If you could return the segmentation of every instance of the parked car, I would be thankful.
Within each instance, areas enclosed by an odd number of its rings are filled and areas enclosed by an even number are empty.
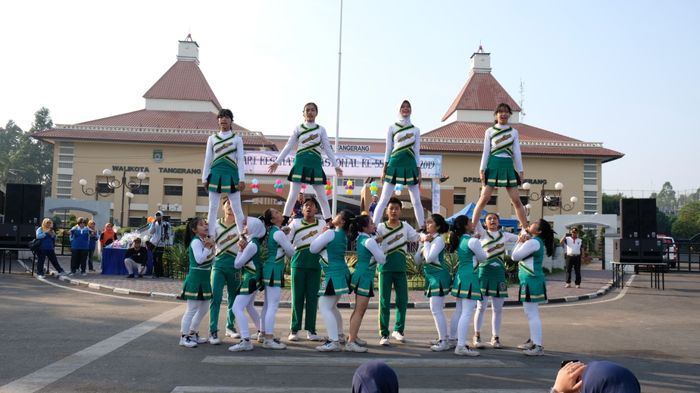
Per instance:
[[[663,235],[657,235],[657,239],[661,239],[663,246],[663,260],[668,261],[671,267],[675,267],[675,265],[678,260],[678,255],[675,243],[675,241],[672,237]]]

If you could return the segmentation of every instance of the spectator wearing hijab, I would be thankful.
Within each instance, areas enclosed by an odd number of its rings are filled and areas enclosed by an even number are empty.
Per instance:
[[[99,240],[102,248],[103,248],[111,244],[117,240],[117,235],[113,228],[113,223],[106,223],[103,231],[100,235]]]
[[[568,363],[559,370],[555,383],[550,392],[551,393],[636,393],[641,392],[640,384],[632,372],[628,369],[618,364],[607,361],[594,361],[587,365],[580,362],[576,362]]]
[[[399,393],[399,385],[397,376],[393,369],[383,362],[375,360],[371,360],[360,365],[355,372],[352,381],[352,393]]]

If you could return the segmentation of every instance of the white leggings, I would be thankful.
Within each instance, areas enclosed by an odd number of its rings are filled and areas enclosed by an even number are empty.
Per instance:
[[[257,330],[260,330],[260,317],[254,306],[255,294],[239,294],[234,301],[232,308],[241,333],[241,338],[250,338],[249,327],[249,321],[245,314],[246,310]]]
[[[466,345],[466,339],[468,332],[472,316],[474,312],[476,305],[476,301],[472,299],[464,299],[458,298],[456,301],[459,306],[460,311],[460,316],[458,321],[457,334],[458,345]],[[457,309],[454,313],[457,314]]]
[[[337,303],[341,296],[334,295],[332,296],[321,296],[319,299],[319,309],[321,313],[328,332],[328,336],[331,341],[338,341],[340,332],[341,334],[343,328],[342,323],[342,317],[337,307]]]
[[[216,230],[217,226],[216,223],[218,216],[219,207],[220,205],[221,193],[209,191],[208,230],[209,237],[212,239],[216,239]],[[235,192],[227,195],[231,202],[232,208],[234,214],[235,220],[239,234],[243,231],[245,219],[241,203],[240,192]]]
[[[389,200],[394,192],[395,185],[387,182],[384,182],[381,195],[376,207],[372,218],[374,223],[376,224],[380,223],[383,217],[385,208],[387,207]],[[415,216],[419,226],[424,225],[424,212],[420,197],[419,184],[407,186],[411,202],[413,205]]]
[[[534,344],[538,345],[542,345],[542,325],[539,313],[538,303],[528,302],[523,302],[524,311],[528,319],[529,328],[530,332],[530,338]]]
[[[325,185],[321,184],[317,184],[313,185],[309,185],[314,191],[319,202],[324,220],[332,217],[328,199],[325,193]],[[287,200],[285,204],[283,215],[287,217],[290,217],[295,204],[296,199],[301,189],[301,183],[297,182],[292,182],[290,188]]]
[[[275,316],[278,310],[281,294],[281,287],[268,287],[265,288],[265,299],[263,308],[261,313],[260,324],[261,332],[268,334],[274,335]]]
[[[207,314],[209,310],[209,300],[187,300],[187,308],[181,320],[181,334],[185,335],[191,332],[198,332],[200,323]]]
[[[492,337],[499,337],[502,318],[502,312],[505,298],[500,297],[484,296],[484,300],[480,301],[477,301],[474,325],[474,332],[480,332],[483,324],[484,314],[485,314],[489,299],[491,300],[492,312]]]
[[[430,299],[430,309],[433,316],[438,334],[439,340],[447,340],[447,323],[446,318],[444,312],[444,296],[431,296]]]

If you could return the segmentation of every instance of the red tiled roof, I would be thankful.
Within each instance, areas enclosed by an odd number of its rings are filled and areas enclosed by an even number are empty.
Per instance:
[[[144,94],[143,98],[206,101],[210,101],[215,105],[217,109],[221,109],[221,105],[212,90],[198,65],[192,61],[178,61]]]
[[[217,114],[210,112],[168,111],[148,110],[145,109],[80,123],[77,125],[104,126],[131,127],[179,128],[188,129],[218,130]],[[232,126],[234,130],[247,130],[234,122]]]
[[[520,111],[521,109],[508,93],[490,73],[473,73],[470,77],[441,120],[444,121],[457,110],[484,110],[493,111],[501,103],[505,103],[509,105],[513,111]]]

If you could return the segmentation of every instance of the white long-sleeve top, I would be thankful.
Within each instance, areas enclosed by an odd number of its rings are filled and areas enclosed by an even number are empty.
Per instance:
[[[194,257],[197,264],[200,265],[211,260],[214,256],[214,248],[209,248],[205,247],[204,243],[198,238],[194,238],[191,243],[191,246]]]
[[[334,152],[330,144],[325,127],[318,125],[318,129],[309,132],[308,130],[313,129],[318,124],[305,122],[305,123],[296,127],[286,144],[276,159],[275,163],[280,165],[291,151],[294,146],[297,146],[297,153],[301,150],[311,148],[315,145],[319,145],[313,148],[320,152],[324,152],[335,168],[339,168]],[[301,138],[299,137],[303,134]]]
[[[488,259],[488,255],[483,248],[479,239],[473,237],[467,242],[469,249],[474,253],[473,263],[473,267],[477,267],[479,263],[484,261]]]
[[[435,265],[440,266],[441,264],[439,258],[440,253],[444,250],[445,246],[443,238],[438,234],[432,235],[435,236],[433,240],[424,242],[423,246],[419,248],[419,249],[415,255],[414,258],[416,265],[420,265],[425,262]]]
[[[364,247],[371,252],[372,256],[376,262],[383,266],[386,262],[386,257],[382,249],[376,241],[374,237],[370,237],[364,244]]]
[[[406,118],[401,117],[397,123],[391,125],[388,129],[386,137],[386,148],[384,162],[388,163],[391,155],[394,150],[413,144],[413,150],[415,154],[416,162],[416,167],[420,166],[420,129],[414,126],[413,128],[397,133],[395,132],[405,127],[412,125],[410,121],[410,117]]]
[[[206,182],[209,176],[214,159],[220,156],[225,155],[234,162],[235,162],[238,168],[238,173],[239,181],[245,181],[245,173],[244,146],[242,138],[239,134],[234,134],[232,130],[222,131],[208,137],[202,174],[202,181]],[[229,142],[220,143],[224,140],[232,137],[233,134],[233,139]]]
[[[279,230],[274,233],[273,238],[277,243],[278,247],[278,253],[281,249],[286,256],[290,257],[294,255],[295,251],[288,237],[283,231]],[[277,254],[278,259],[281,255]]]
[[[253,264],[252,259],[258,251],[257,245],[253,242],[249,242],[245,247],[242,252],[240,252],[236,258],[234,265],[236,269],[240,269],[244,266],[249,263],[249,266],[253,269],[255,269],[254,262]]]
[[[319,253],[326,248],[327,245],[334,239],[335,235],[335,231],[333,230],[327,230],[317,237],[311,242],[309,250],[312,253],[318,254]],[[336,229],[337,231],[341,229]]]
[[[539,250],[540,246],[540,242],[534,239],[530,239],[522,243],[517,243],[515,247],[511,256],[512,259],[517,262],[521,261],[532,271],[534,271],[534,260],[532,257],[533,253]]]
[[[516,171],[521,172],[523,171],[523,167],[520,147],[519,142],[519,135],[516,129],[506,125],[494,125],[486,130],[484,136],[484,144],[480,166],[481,171],[487,168],[488,159],[491,153],[492,148],[491,139],[492,132],[497,132],[508,128],[512,128],[510,132],[512,139],[512,145],[513,159]],[[510,157],[510,155],[506,153],[498,153],[496,157]]]
[[[517,243],[518,239],[517,235],[501,230],[493,231],[489,231],[479,224],[475,229],[476,233],[480,235],[480,242],[484,251],[486,252],[489,260],[497,258],[504,259],[506,252],[506,243]],[[494,261],[489,264],[495,267],[502,265],[498,262]]]

